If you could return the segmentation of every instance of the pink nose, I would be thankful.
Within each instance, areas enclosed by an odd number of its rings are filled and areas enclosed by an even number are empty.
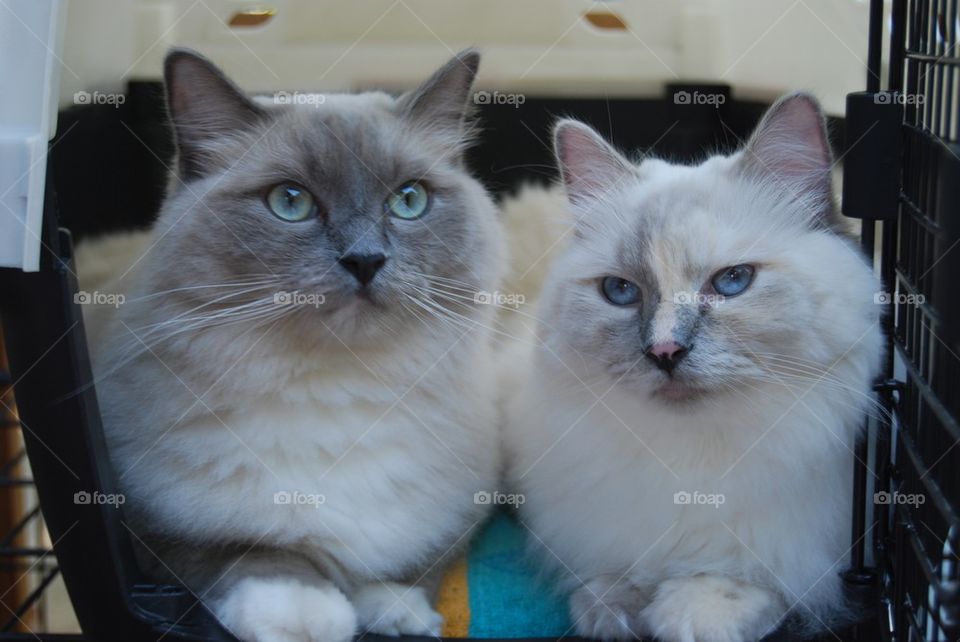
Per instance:
[[[646,357],[652,361],[657,368],[669,374],[671,374],[677,364],[688,352],[689,348],[672,341],[668,342],[663,342],[651,345],[646,352]]]
[[[685,350],[678,343],[670,341],[661,343],[654,344],[646,351],[653,357],[660,359],[664,358],[671,359],[680,351]]]

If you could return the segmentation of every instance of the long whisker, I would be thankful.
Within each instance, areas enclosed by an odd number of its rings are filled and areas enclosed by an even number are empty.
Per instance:
[[[496,335],[515,341],[524,341],[529,339],[515,336],[499,328],[488,326],[478,320],[469,317],[446,306],[441,305],[437,299],[445,300],[452,304],[461,306],[468,309],[473,309],[476,304],[472,299],[467,300],[466,297],[457,297],[426,287],[408,283],[408,287],[412,288],[424,297],[422,300],[433,307],[439,312],[459,318],[463,321],[474,326],[482,328]],[[495,320],[494,325],[500,325]]]
[[[220,288],[239,287],[272,283],[277,282],[277,277],[271,276],[263,279],[234,282],[226,282],[185,286],[152,292],[138,297],[127,299],[124,303],[134,303],[153,299],[159,297],[177,293],[207,289]]]

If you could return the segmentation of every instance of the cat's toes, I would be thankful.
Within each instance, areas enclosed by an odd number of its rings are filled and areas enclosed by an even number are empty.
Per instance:
[[[353,602],[357,611],[360,627],[368,632],[391,636],[409,635],[430,636],[439,636],[444,619],[432,607],[424,589],[390,582],[365,585],[353,595]]]
[[[238,582],[214,607],[214,612],[223,625],[235,636],[244,642],[348,642],[353,639],[357,628],[356,612],[341,591],[332,585],[316,586],[285,578],[248,578]]]
[[[653,601],[641,614],[647,627],[660,642],[756,642],[776,626],[782,611],[780,599],[770,591],[734,580],[716,576],[699,575],[685,578],[676,578],[663,582],[658,588]]]
[[[582,637],[608,641],[634,640],[642,635],[641,622],[638,616],[648,600],[647,592],[624,581],[600,577],[588,582],[572,594],[570,600],[571,615],[577,634]]]

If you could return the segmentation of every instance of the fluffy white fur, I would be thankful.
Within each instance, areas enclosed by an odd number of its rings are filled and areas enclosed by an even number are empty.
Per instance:
[[[462,273],[478,289],[497,290],[505,264],[503,236],[492,200],[454,159],[453,134],[460,131],[478,57],[470,53],[454,59],[418,89],[396,100],[381,94],[328,97],[321,110],[309,106],[261,107],[249,101],[209,63],[189,52],[175,52],[167,58],[167,82],[183,177],[173,182],[155,229],[148,235],[103,242],[82,255],[109,265],[79,265],[94,287],[128,268],[133,252],[143,259],[109,290],[127,297],[120,309],[87,308],[99,396],[110,455],[126,499],[124,512],[145,564],[167,580],[180,580],[199,594],[226,627],[245,642],[347,642],[359,630],[389,634],[436,635],[441,623],[424,587],[464,545],[489,508],[473,501],[476,492],[496,490],[500,471],[495,375],[489,331],[496,307],[463,302],[441,288]],[[320,215],[293,225],[270,214],[260,194],[284,177],[258,174],[277,162],[330,206]],[[399,184],[425,174],[424,180],[444,189],[434,194],[429,222],[393,221],[384,211],[382,176]],[[363,292],[338,259],[354,247],[370,247],[389,235],[391,258]],[[327,296],[322,307],[279,305],[275,294],[301,290]],[[322,179],[352,164],[367,167],[338,181]],[[250,128],[264,143],[240,145]],[[340,200],[368,193],[370,203]],[[324,160],[320,180],[314,160]]]
[[[242,579],[218,606],[218,616],[228,627],[232,634],[243,640],[269,640],[273,642],[301,642],[305,640],[346,640],[352,638],[357,628],[357,617],[350,603],[341,591],[332,585],[320,587],[309,586],[284,577]]]
[[[161,554],[163,565],[206,597],[223,623],[243,640],[310,640],[328,642],[351,639],[357,628],[385,634],[433,635],[441,622],[421,587],[400,586],[393,580],[415,582],[427,571],[438,572],[486,515],[486,507],[474,503],[475,492],[498,488],[500,466],[493,366],[488,334],[480,330],[434,329],[363,347],[328,344],[320,356],[288,336],[244,327],[226,327],[191,339],[189,367],[216,383],[210,390],[185,383],[180,363],[149,359],[113,378],[101,400],[108,422],[111,453],[137,532],[189,541],[194,547],[214,546],[225,537],[262,548],[295,550],[305,565],[321,567],[334,581],[318,589],[286,578],[282,571],[244,580],[228,593],[206,595],[211,569],[202,564],[191,569]],[[276,504],[275,493],[322,494],[322,504]],[[132,307],[122,320],[133,328],[153,318],[136,319]],[[164,394],[144,395],[143,390],[162,390]],[[122,329],[114,326],[112,336],[123,336]]]
[[[664,642],[753,642],[793,615],[821,627],[843,607],[840,580],[849,545],[853,448],[880,362],[881,339],[873,297],[879,285],[854,244],[830,229],[831,205],[810,174],[830,177],[822,118],[812,99],[797,95],[774,108],[746,150],[731,157],[715,157],[698,166],[679,166],[652,159],[633,167],[581,124],[561,123],[557,136],[578,231],[549,274],[539,315],[542,319],[523,385],[512,398],[506,436],[512,487],[527,496],[520,513],[548,561],[568,579],[572,620],[579,635],[610,640],[650,635]],[[699,290],[714,271],[740,262],[759,265],[755,282],[745,293],[702,311],[680,384],[647,363],[640,345],[643,331],[654,341],[665,341],[689,311],[674,295]],[[659,298],[629,309],[614,307],[601,296],[596,280],[610,274],[655,282]],[[700,493],[709,504],[684,503],[680,493]]]

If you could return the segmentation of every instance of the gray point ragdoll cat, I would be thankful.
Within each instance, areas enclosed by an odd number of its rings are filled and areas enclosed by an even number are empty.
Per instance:
[[[874,296],[879,284],[853,241],[843,235],[831,188],[831,159],[822,112],[813,97],[797,93],[772,106],[742,151],[687,167],[652,159],[632,164],[583,123],[562,121],[554,138],[576,231],[546,281],[536,347],[525,385],[514,397],[506,436],[512,489],[525,494],[521,518],[571,580],[570,614],[578,635],[612,641],[650,635],[663,642],[754,642],[793,616],[813,628],[827,626],[843,607],[840,577],[849,551],[853,448],[880,364],[882,345]]]
[[[457,298],[458,287],[494,291],[502,275],[504,241],[493,202],[461,163],[469,132],[467,105],[480,56],[469,51],[451,60],[418,88],[397,98],[379,92],[329,96],[303,104],[276,105],[246,97],[206,59],[179,49],[166,58],[165,78],[179,164],[144,256],[120,283],[128,298],[99,334],[95,355],[108,447],[124,492],[131,527],[152,570],[186,582],[234,635],[247,642],[289,640],[346,641],[359,630],[391,634],[438,634],[441,621],[419,580],[436,574],[441,558],[466,540],[487,509],[472,500],[476,491],[495,488],[499,467],[489,327],[494,308]]]

